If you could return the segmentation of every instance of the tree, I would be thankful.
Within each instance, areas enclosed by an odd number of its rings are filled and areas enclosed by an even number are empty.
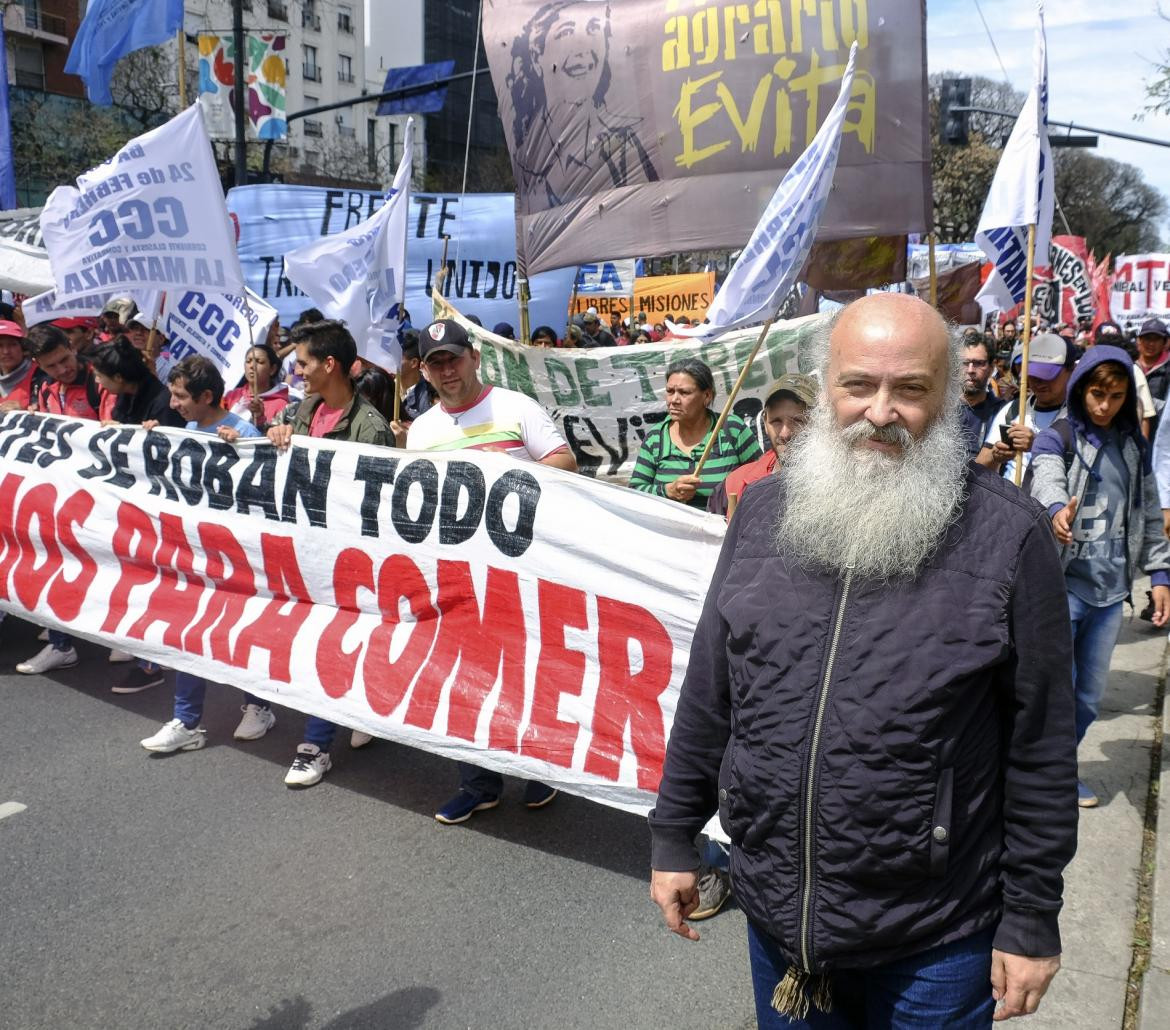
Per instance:
[[[1059,206],[1054,219],[1053,233],[1067,232],[1086,238],[1089,249],[1101,255],[1157,248],[1160,244],[1159,224],[1166,212],[1166,202],[1158,191],[1146,183],[1139,168],[1077,149],[1053,149],[1055,195]],[[942,79],[956,77],[954,73],[944,72],[930,77],[934,226],[940,242],[963,242],[972,240],[1004,146],[1014,124],[1012,119],[971,113],[968,146],[941,145],[938,132],[939,93]],[[971,105],[1017,113],[1022,108],[1025,96],[1005,84],[980,77],[973,78]]]

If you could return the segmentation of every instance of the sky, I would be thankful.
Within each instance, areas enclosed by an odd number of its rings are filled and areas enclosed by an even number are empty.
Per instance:
[[[1170,22],[1159,17],[1156,0],[1132,0],[1125,5],[1093,0],[1062,0],[1045,7],[1051,119],[1140,135],[1170,141],[1170,116],[1148,115],[1136,122],[1146,105],[1145,84],[1155,76],[1155,64],[1170,47]],[[927,0],[928,69],[932,73],[950,71],[1003,81],[1004,76],[974,0]],[[1025,0],[978,0],[1011,85],[1024,94],[1031,86],[1035,6]],[[1095,154],[1139,166],[1149,184],[1160,190],[1170,207],[1170,150],[1101,136]],[[1169,219],[1161,227],[1164,240],[1170,242]]]

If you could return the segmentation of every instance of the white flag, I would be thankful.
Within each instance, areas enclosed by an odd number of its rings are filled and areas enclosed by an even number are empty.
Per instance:
[[[343,232],[324,237],[285,254],[285,275],[314,301],[327,317],[344,320],[355,340],[359,356],[391,371],[397,371],[402,352],[396,335],[400,327],[406,276],[406,245],[413,144],[413,119],[408,119],[404,140],[404,151],[385,204],[367,220]]]
[[[249,289],[244,295],[208,293],[184,290],[167,292],[160,330],[164,337],[156,367],[157,375],[164,381],[170,368],[180,360],[194,354],[209,358],[220,372],[228,390],[233,389],[243,376],[247,352],[253,343],[265,343],[270,326],[277,316],[276,310]]]
[[[62,185],[52,192],[41,214],[40,225],[55,281],[60,295],[94,294],[102,290],[183,289],[243,291],[243,278],[235,246],[235,234],[226,209],[222,187],[200,110],[193,105],[160,127],[130,141],[113,158],[77,178],[77,188]]]
[[[1047,264],[1054,207],[1054,173],[1048,134],[1048,81],[1043,7],[1039,5],[1035,37],[1033,85],[1002,154],[974,239],[995,268],[977,297],[983,301],[1005,311],[1024,301],[1027,277],[1027,226],[1035,224],[1035,255],[1041,255],[1041,264]]]
[[[30,326],[43,322],[70,317],[97,317],[103,312],[110,301],[117,298],[128,297],[135,302],[140,317],[145,319],[148,324],[161,316],[162,302],[164,295],[161,291],[107,290],[94,294],[65,295],[54,289],[26,299],[23,303],[22,308],[26,321]]]
[[[774,315],[801,270],[813,243],[819,219],[827,203],[839,155],[842,128],[849,103],[858,47],[853,43],[837,100],[809,146],[785,174],[745,247],[737,259],[708,310],[709,324],[687,327],[667,323],[675,336],[714,336],[740,327],[763,322]]]

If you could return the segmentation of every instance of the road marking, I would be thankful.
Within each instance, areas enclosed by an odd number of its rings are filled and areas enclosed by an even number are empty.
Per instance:
[[[26,810],[27,806],[19,802],[11,801],[10,802],[0,803],[0,820],[13,815],[18,814]]]

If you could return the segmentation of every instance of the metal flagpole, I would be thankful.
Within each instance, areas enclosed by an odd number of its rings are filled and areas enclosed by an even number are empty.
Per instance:
[[[1024,312],[1024,324],[1021,342],[1021,369],[1019,383],[1019,424],[1026,425],[1028,370],[1030,347],[1033,290],[1032,285],[1034,265],[1036,224],[1031,222],[1028,227],[1027,261]],[[1016,452],[1014,476],[1015,484],[1018,488],[1022,484],[1023,466],[1023,450]]]
[[[181,110],[185,110],[187,106],[186,61],[186,39],[184,26],[180,25],[177,36],[177,56],[179,100]]]
[[[935,244],[936,240],[935,235],[933,232],[928,235],[929,275],[929,304],[937,310],[938,302],[936,254]]]
[[[232,0],[233,14],[234,76],[236,100],[234,114],[235,146],[235,186],[244,186],[247,180],[245,130],[245,116],[246,92],[243,86],[245,81],[244,60],[244,49],[245,43],[243,19],[243,0]]]

